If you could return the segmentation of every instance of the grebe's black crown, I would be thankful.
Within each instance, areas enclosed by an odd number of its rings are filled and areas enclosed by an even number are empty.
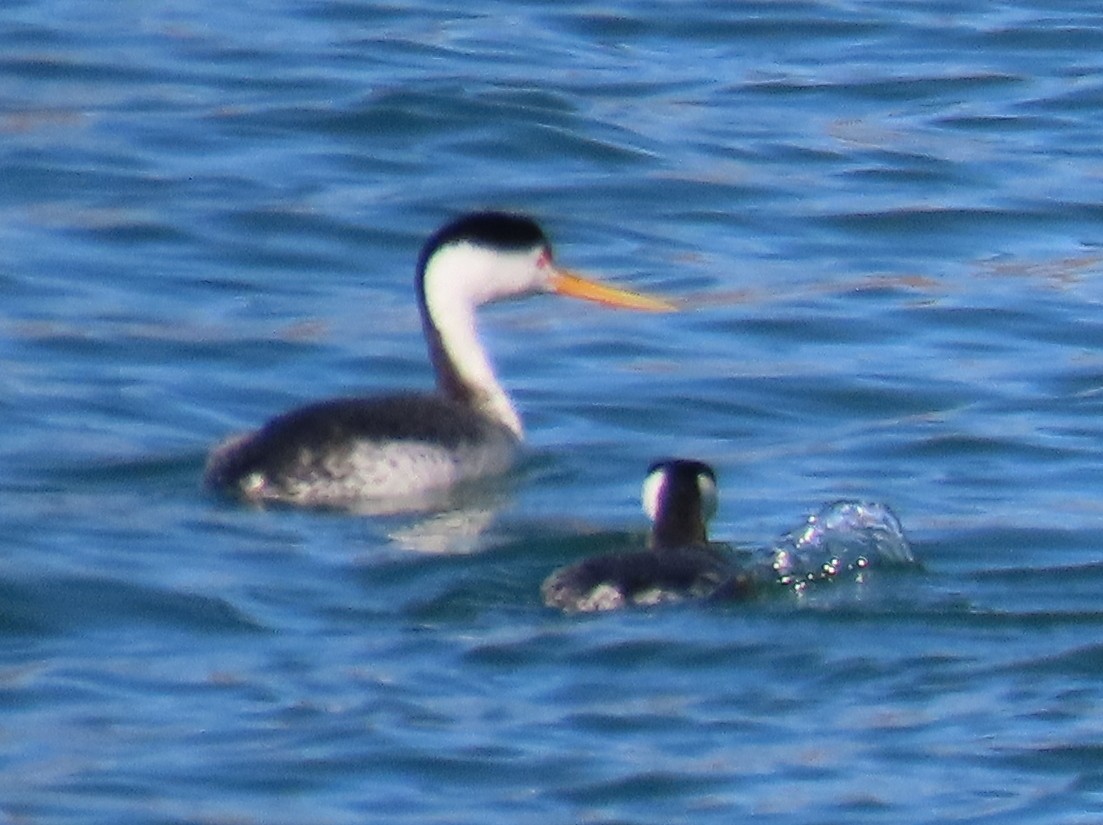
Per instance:
[[[664,458],[653,462],[648,469],[646,475],[649,476],[660,470],[673,482],[675,480],[697,486],[697,478],[703,474],[715,484],[716,480],[715,473],[711,466],[701,461],[690,459]]]
[[[468,242],[484,247],[505,251],[521,251],[540,246],[549,247],[548,240],[538,224],[528,216],[496,211],[481,211],[464,215],[446,224],[433,233],[423,246],[418,263],[418,272],[422,273],[432,255],[442,247],[453,243]]]

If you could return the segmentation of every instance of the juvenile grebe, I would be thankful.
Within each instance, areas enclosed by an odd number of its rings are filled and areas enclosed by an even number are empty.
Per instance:
[[[339,398],[311,404],[274,418],[259,429],[226,440],[211,451],[205,472],[206,485],[244,500],[308,506],[354,507],[367,502],[396,502],[395,507],[462,481],[506,471],[524,435],[519,415],[499,381],[477,334],[475,308],[490,301],[549,291],[620,307],[650,311],[669,311],[675,307],[666,301],[594,283],[555,265],[550,244],[538,224],[526,217],[497,212],[468,214],[440,228],[427,240],[418,259],[416,284],[419,309],[437,384],[435,393],[410,392],[372,398]]]
[[[642,490],[642,505],[652,523],[647,550],[592,557],[558,570],[546,579],[540,590],[546,605],[570,611],[590,611],[609,610],[633,604],[651,604],[683,598],[710,596],[722,586],[736,588],[731,561],[723,549],[709,544],[706,524],[716,510],[717,492],[715,474],[707,464],[696,460],[669,459],[655,463],[649,468]]]

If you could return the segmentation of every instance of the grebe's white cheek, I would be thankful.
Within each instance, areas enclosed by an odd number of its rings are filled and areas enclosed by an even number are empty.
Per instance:
[[[539,268],[534,253],[526,251],[518,251],[504,252],[500,251],[495,253],[485,263],[481,278],[479,302],[483,303],[518,296],[551,290],[550,280],[551,274]]]
[[[659,504],[665,494],[667,478],[664,468],[657,468],[646,477],[642,486],[641,500],[644,512],[653,523],[656,519],[659,511]]]
[[[718,505],[718,491],[717,486],[713,478],[709,475],[705,473],[699,473],[697,477],[697,482],[699,493],[702,516],[705,521],[709,520],[716,512]]]

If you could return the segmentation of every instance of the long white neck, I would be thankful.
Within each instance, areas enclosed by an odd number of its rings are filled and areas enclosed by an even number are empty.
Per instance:
[[[531,267],[529,253],[501,254],[466,243],[459,243],[441,249],[427,262],[423,278],[423,323],[439,389],[447,395],[469,405],[508,428],[520,439],[523,435],[523,427],[518,412],[499,382],[489,357],[478,335],[475,314],[476,307],[497,298],[539,288],[538,284],[518,284],[518,273],[526,273]]]

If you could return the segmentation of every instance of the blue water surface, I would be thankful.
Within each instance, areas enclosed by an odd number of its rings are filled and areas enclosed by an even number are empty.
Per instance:
[[[1090,2],[650,2],[618,3],[76,2],[13,0],[0,13],[0,686],[0,822],[7,823],[729,823],[1094,823],[1103,819],[1103,554],[1103,414],[1103,11]],[[684,302],[678,315],[627,314],[546,297],[488,308],[484,337],[525,418],[530,449],[518,470],[447,512],[391,518],[244,508],[213,498],[198,485],[206,450],[224,436],[312,398],[431,383],[411,286],[419,243],[446,218],[482,206],[523,210],[542,221],[563,263]],[[639,484],[650,461],[671,453],[710,461],[721,482],[716,538],[764,546],[831,500],[882,500],[899,514],[921,564],[750,604],[687,604],[580,618],[543,607],[538,585],[558,565],[642,542]]]

